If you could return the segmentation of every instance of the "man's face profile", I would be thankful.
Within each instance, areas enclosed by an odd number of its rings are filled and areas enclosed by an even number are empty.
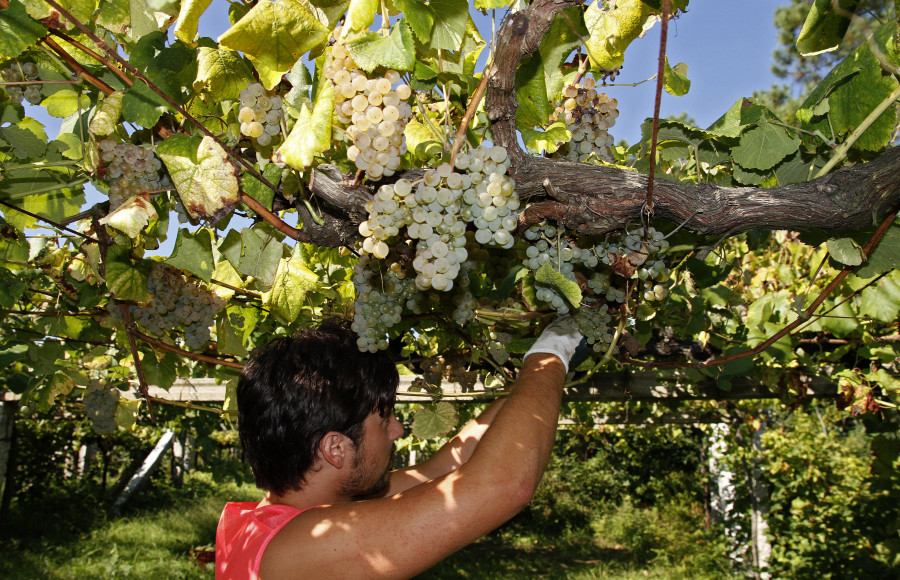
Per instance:
[[[371,413],[363,424],[363,436],[353,459],[350,473],[347,478],[341,485],[342,494],[358,500],[378,495],[387,489],[393,464],[394,442],[404,431],[393,413],[386,418],[377,413]]]

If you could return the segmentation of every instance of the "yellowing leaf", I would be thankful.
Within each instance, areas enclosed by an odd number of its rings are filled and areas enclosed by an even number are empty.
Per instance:
[[[156,210],[151,201],[148,193],[143,192],[128,199],[115,210],[100,220],[101,224],[108,225],[126,234],[131,238],[136,238],[147,225],[151,219],[158,217]]]
[[[293,0],[261,0],[242,18],[219,38],[220,46],[245,53],[259,73],[261,83],[269,90],[279,82],[282,75],[288,71],[303,54],[321,44],[327,39],[329,31],[309,10],[304,2]]]
[[[122,108],[122,99],[124,95],[124,91],[117,91],[110,94],[101,101],[92,119],[88,130],[95,135],[101,136],[105,136],[114,132],[120,116]]]
[[[167,167],[170,175],[184,206],[192,218],[214,222],[233,209],[239,199],[238,181],[232,164],[225,150],[208,135],[200,139],[179,134],[175,134],[160,143],[157,147],[157,153]]]
[[[295,169],[302,171],[311,165],[316,154],[330,150],[331,143],[331,118],[334,107],[334,92],[333,85],[329,82],[321,82],[312,111],[306,105],[301,108],[300,115],[288,137],[276,153],[276,159]]]
[[[186,44],[192,44],[197,34],[199,19],[202,14],[211,4],[212,0],[184,0],[181,5],[178,17],[174,29],[175,37]]]
[[[197,53],[197,76],[193,83],[194,90],[200,92],[200,98],[206,101],[236,100],[243,89],[254,80],[250,70],[246,63],[237,52],[227,49],[217,49],[206,47],[199,47]]]
[[[641,34],[645,21],[654,13],[651,8],[639,0],[618,0],[614,9],[604,10],[601,2],[598,0],[586,10],[584,17],[590,36],[586,46],[592,66],[606,70],[614,70],[624,63],[624,52],[630,43]]]

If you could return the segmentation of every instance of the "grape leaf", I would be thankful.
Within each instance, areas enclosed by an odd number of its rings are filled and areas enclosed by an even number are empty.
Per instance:
[[[415,45],[412,34],[405,19],[401,19],[394,26],[388,37],[382,37],[379,33],[369,32],[359,38],[348,43],[347,47],[357,65],[365,71],[370,72],[380,66],[398,70],[412,70],[415,63]]]
[[[104,136],[111,134],[115,129],[121,114],[122,104],[122,100],[124,96],[124,92],[120,91],[116,91],[105,97],[97,106],[93,117],[89,126],[89,131],[95,135]]]
[[[837,49],[844,37],[850,25],[852,16],[855,12],[860,0],[840,0],[836,8],[833,0],[815,0],[809,12],[796,41],[796,46],[803,57],[812,56]]]
[[[341,39],[344,40],[354,37],[351,33],[364,33],[374,23],[375,15],[379,7],[379,0],[350,0],[349,6],[347,7],[345,19],[341,34]]]
[[[277,0],[273,2],[265,1],[258,3],[242,18],[219,38],[220,46],[242,52],[250,59],[259,74],[260,81],[267,89],[271,89],[280,81],[281,75],[288,71],[303,54],[325,42],[330,32],[309,10],[305,3],[295,0]]]
[[[520,128],[523,141],[528,149],[536,153],[540,154],[544,152],[551,153],[556,152],[560,144],[570,141],[571,137],[571,133],[566,126],[564,122],[559,121],[550,125],[543,131],[527,128]]]
[[[893,92],[899,82],[892,76],[883,74],[878,58],[872,51],[871,42],[863,42],[859,47],[832,70],[801,106],[800,111],[811,109],[827,95],[829,109],[827,114],[812,118],[803,125],[804,129],[821,131],[826,137],[837,139],[859,127],[872,111]],[[896,111],[890,107],[872,123],[854,144],[854,148],[865,151],[878,151],[890,143],[896,118]],[[897,30],[897,21],[890,21],[876,31],[873,39],[876,44],[885,44]]]
[[[213,263],[212,240],[212,231],[206,228],[199,228],[196,232],[192,233],[185,229],[179,229],[173,253],[165,262],[172,266],[191,273],[198,278],[206,282],[210,282],[214,268]]]
[[[293,257],[280,260],[272,287],[263,297],[263,304],[284,323],[289,324],[294,322],[301,311],[306,293],[314,289],[317,285],[318,277],[306,265],[301,258]]]
[[[434,14],[434,23],[428,48],[457,51],[461,48],[467,29],[469,19],[468,4],[465,0],[430,0],[429,4]]]
[[[443,149],[441,143],[429,127],[413,118],[405,127],[404,132],[409,150],[418,158],[423,161],[438,157],[442,154]]]
[[[232,229],[224,240],[220,241],[219,250],[241,275],[254,277],[264,288],[270,288],[273,283],[278,266],[283,256],[283,245],[266,231],[265,226],[255,226],[251,228],[246,228],[238,232]]]
[[[403,13],[410,27],[418,40],[423,43],[427,43],[430,39],[432,29],[435,17],[433,9],[422,0],[394,0],[394,5]]]
[[[119,0],[101,0],[99,10],[96,17],[96,23],[112,33],[118,35],[124,35],[129,30],[131,22],[130,4]]]
[[[243,280],[240,275],[231,263],[225,259],[217,263],[211,277],[214,280],[226,283],[230,286],[237,288],[242,288],[244,284]],[[235,294],[235,290],[222,285],[218,285],[213,282],[212,288],[216,295],[228,301]]]
[[[63,372],[56,372],[49,376],[43,385],[34,390],[34,396],[35,408],[40,412],[44,413],[49,412],[57,396],[66,396],[75,388],[76,384],[73,378]]]
[[[547,32],[542,39],[538,49],[544,68],[547,98],[553,100],[562,90],[567,72],[563,64],[571,52],[581,45],[581,39],[589,35],[584,25],[583,12],[580,7],[571,7],[556,15]]]
[[[859,315],[868,316],[885,323],[892,323],[896,322],[900,313],[900,271],[895,270],[883,277],[876,283],[862,290],[859,311]]]
[[[895,221],[888,230],[870,255],[866,263],[854,273],[861,278],[871,278],[882,273],[896,268],[900,268],[900,222]]]
[[[331,119],[333,111],[335,98],[333,85],[329,82],[320,83],[312,111],[307,107],[302,107],[299,117],[284,143],[280,146],[275,155],[276,159],[298,170],[304,170],[312,164],[316,154],[329,150],[331,146]]]
[[[220,315],[216,320],[216,338],[217,350],[221,353],[231,354],[242,358],[248,356],[248,352],[244,346],[241,340],[237,335],[227,315]]]
[[[169,108],[168,104],[156,93],[149,88],[144,82],[137,81],[127,91],[122,100],[122,115],[125,120],[144,127],[153,127],[159,119]]]
[[[239,200],[238,182],[231,162],[225,150],[210,137],[188,137],[182,134],[174,134],[157,145],[157,153],[165,164],[186,210],[192,218],[208,220],[214,222],[233,209]]]
[[[258,202],[271,211],[275,193],[270,187],[266,185],[250,173],[246,173],[241,176],[241,184],[243,191],[252,197]],[[281,178],[282,170],[276,165],[271,163],[266,165],[262,172],[263,176],[273,185],[277,186]]]
[[[431,407],[423,407],[416,412],[413,421],[412,430],[412,434],[419,439],[431,439],[446,434],[456,427],[458,420],[458,416],[454,407],[450,403],[444,402],[440,402]]]
[[[584,12],[584,21],[590,36],[586,45],[592,66],[605,70],[613,70],[624,64],[624,50],[641,34],[645,22],[654,13],[651,8],[639,0],[618,0],[614,9],[604,9],[602,2],[595,2]]]
[[[114,245],[109,247],[106,258],[105,267],[105,275],[107,286],[117,299],[131,301],[142,302],[148,300],[147,283],[150,272],[150,263],[141,259],[136,264],[129,255],[129,249],[122,246]]]
[[[830,256],[838,262],[842,264],[853,266],[859,265],[864,261],[865,257],[858,243],[851,238],[830,238],[826,243]]]
[[[519,105],[516,114],[517,128],[527,127],[542,126],[547,123],[551,110],[548,98],[543,65],[540,54],[534,54],[522,62],[516,73],[515,81],[516,95]]]
[[[129,198],[113,211],[98,221],[102,224],[108,225],[126,234],[131,238],[136,238],[151,220],[159,217],[148,193],[143,192]]]
[[[17,0],[10,0],[8,6],[0,11],[0,60],[17,57],[47,32],[44,26],[29,17],[23,5]]]
[[[572,307],[577,309],[580,306],[582,298],[582,293],[577,283],[566,278],[562,274],[551,267],[549,263],[544,263],[535,273],[535,279],[536,283],[548,286],[564,297]]]
[[[24,120],[18,123],[18,124],[0,127],[0,136],[12,147],[12,151],[15,156],[21,159],[31,158],[32,159],[40,158],[46,150],[47,144],[46,139],[46,135],[35,134],[33,124],[28,123]]]
[[[211,102],[219,102],[223,100],[236,100],[243,89],[249,84],[255,81],[249,68],[237,52],[227,49],[217,49],[206,47],[199,47],[197,51],[197,74],[193,84],[194,90],[200,93],[200,99]]]
[[[667,56],[665,62],[664,80],[665,84],[665,90],[669,93],[675,96],[682,96],[688,93],[691,83],[687,76],[688,65],[684,63],[679,63],[672,67],[669,64]]]
[[[175,37],[186,44],[192,44],[197,34],[200,17],[209,6],[213,0],[184,0],[181,4],[179,14],[173,30]]]
[[[746,169],[766,170],[772,168],[786,157],[791,155],[799,149],[800,139],[792,134],[787,128],[765,121],[758,126],[742,134],[739,145],[732,150],[734,161]]]

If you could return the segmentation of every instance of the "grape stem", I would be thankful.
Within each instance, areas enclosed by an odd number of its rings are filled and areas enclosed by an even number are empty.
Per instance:
[[[136,326],[130,314],[128,305],[123,302],[118,302],[120,311],[125,323],[128,340],[139,382],[139,387],[140,393],[146,402],[151,419],[154,423],[156,420],[155,411],[149,393],[149,389],[143,369],[142,363],[133,332],[136,331]]]

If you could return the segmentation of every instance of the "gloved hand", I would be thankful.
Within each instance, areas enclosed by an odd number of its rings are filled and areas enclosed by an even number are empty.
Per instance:
[[[555,355],[561,359],[568,373],[569,364],[579,344],[584,338],[582,333],[571,316],[560,316],[547,326],[534,344],[526,353],[523,359],[534,353],[547,353]]]

